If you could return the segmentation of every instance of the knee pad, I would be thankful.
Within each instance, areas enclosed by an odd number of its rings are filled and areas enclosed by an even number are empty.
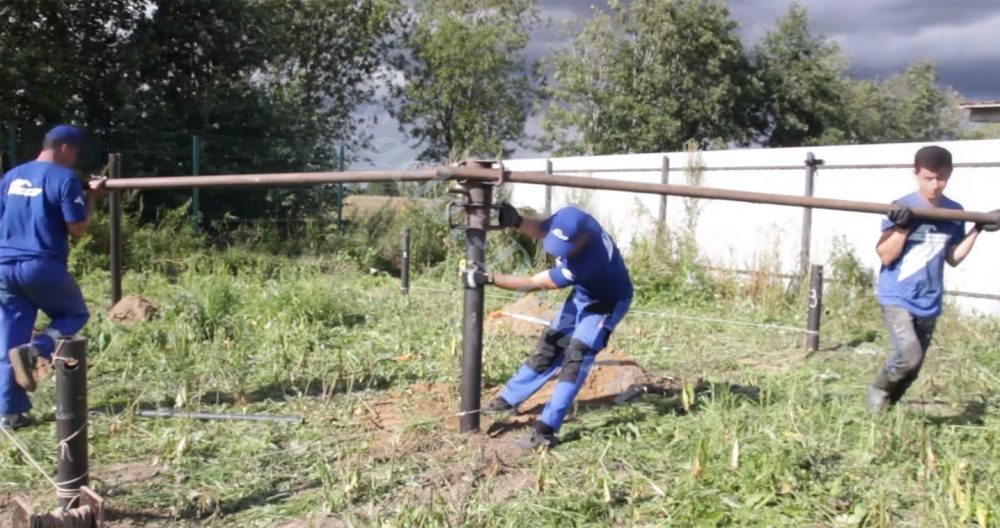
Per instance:
[[[538,373],[543,373],[551,367],[555,360],[564,349],[559,343],[564,337],[562,334],[551,329],[547,329],[541,335],[538,341],[536,350],[532,355],[527,358],[525,364]]]
[[[565,351],[565,356],[559,376],[559,381],[564,381],[572,383],[576,383],[582,369],[583,361],[585,357],[594,353],[594,350],[581,340],[573,339]]]

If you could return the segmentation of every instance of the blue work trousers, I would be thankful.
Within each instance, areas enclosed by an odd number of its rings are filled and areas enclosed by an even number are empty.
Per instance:
[[[26,392],[15,383],[8,355],[8,349],[31,342],[46,360],[51,360],[57,339],[74,335],[82,329],[90,316],[80,289],[69,273],[65,264],[56,260],[44,258],[0,261],[0,413],[5,415],[25,413],[31,409],[31,402]],[[50,325],[32,339],[32,333],[39,309],[51,319]]]

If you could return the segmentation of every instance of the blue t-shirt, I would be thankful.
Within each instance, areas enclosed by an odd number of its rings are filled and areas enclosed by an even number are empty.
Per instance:
[[[890,265],[881,267],[877,291],[877,297],[880,304],[898,306],[908,309],[912,315],[920,317],[936,317],[941,314],[942,308],[944,266],[948,252],[951,248],[961,242],[965,235],[965,224],[960,221],[938,221],[914,218],[910,222],[908,237],[901,256]],[[915,208],[931,208],[931,204],[918,194],[914,193],[897,200],[898,204]],[[939,207],[944,209],[963,210],[961,205],[942,195]],[[882,219],[882,232],[893,228],[894,224],[889,219]]]
[[[555,267],[549,270],[549,276],[558,287],[575,286],[575,296],[584,302],[597,301],[617,301],[629,299],[633,296],[633,288],[628,271],[621,255],[614,242],[593,217],[587,215],[583,227],[589,235],[589,240],[579,254],[557,259]]]
[[[50,162],[34,161],[16,167],[8,172],[0,183],[0,261],[21,260],[43,257],[66,262],[69,250],[67,224],[85,221],[88,213],[81,185],[73,170]]]

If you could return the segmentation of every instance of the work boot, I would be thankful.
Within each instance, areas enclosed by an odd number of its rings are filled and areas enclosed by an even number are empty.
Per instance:
[[[0,428],[15,430],[32,425],[34,422],[27,414],[13,414],[11,415],[0,415]]]
[[[552,448],[556,446],[558,442],[556,435],[543,433],[532,429],[517,437],[512,443],[515,447],[528,451],[536,451],[541,447]]]
[[[878,388],[874,386],[870,386],[868,390],[868,411],[874,416],[882,413],[889,408],[892,403],[889,392]]]
[[[34,346],[29,344],[18,346],[10,349],[8,355],[14,375],[16,383],[28,392],[33,392],[37,387],[37,383],[35,377],[35,368],[39,359],[40,354]]]
[[[512,416],[517,415],[517,408],[508,402],[503,398],[498,396],[492,400],[483,408],[483,412],[490,414],[506,414]]]

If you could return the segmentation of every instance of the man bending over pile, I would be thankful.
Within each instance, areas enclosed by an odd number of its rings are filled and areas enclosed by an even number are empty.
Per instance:
[[[523,292],[573,287],[556,318],[540,336],[536,352],[530,356],[506,385],[501,394],[487,405],[484,412],[515,413],[518,406],[538,390],[558,371],[559,375],[552,397],[530,431],[515,441],[515,445],[532,450],[542,446],[553,447],[557,442],[557,434],[598,353],[605,347],[612,332],[628,311],[632,299],[633,289],[627,268],[615,243],[592,216],[575,207],[563,208],[547,219],[523,218],[511,204],[503,203],[501,207],[499,221],[501,227],[514,228],[535,239],[542,239],[544,250],[557,258],[555,267],[531,277],[494,274],[473,270],[463,272],[463,279],[472,286],[491,284],[503,289]]]

